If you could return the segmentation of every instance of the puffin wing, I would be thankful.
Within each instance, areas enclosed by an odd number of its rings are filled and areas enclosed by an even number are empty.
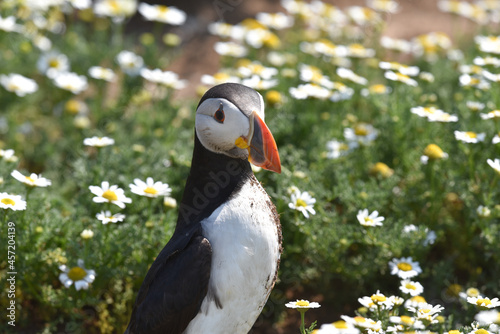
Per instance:
[[[199,311],[203,300],[207,294],[210,276],[212,253],[212,247],[207,239],[198,234],[192,237],[184,249],[167,254],[162,251],[150,269],[139,292],[128,329],[125,333],[160,333],[181,334]]]

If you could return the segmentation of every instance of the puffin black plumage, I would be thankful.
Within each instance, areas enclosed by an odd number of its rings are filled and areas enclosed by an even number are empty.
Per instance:
[[[196,110],[195,141],[191,168],[179,208],[177,224],[173,236],[157,257],[147,273],[137,297],[126,333],[169,333],[173,334],[210,333],[246,333],[250,330],[265,304],[276,280],[281,250],[281,228],[276,210],[269,197],[253,174],[250,163],[280,173],[281,169],[276,143],[264,122],[264,103],[261,95],[253,89],[234,83],[227,83],[210,88],[201,99]]]

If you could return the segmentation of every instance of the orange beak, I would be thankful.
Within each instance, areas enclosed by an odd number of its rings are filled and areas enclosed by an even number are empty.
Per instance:
[[[276,143],[270,131],[267,126],[257,113],[254,111],[250,117],[250,130],[247,138],[239,137],[235,144],[241,148],[248,148],[249,156],[248,160],[255,165],[274,172],[281,173],[281,165],[278,151]]]

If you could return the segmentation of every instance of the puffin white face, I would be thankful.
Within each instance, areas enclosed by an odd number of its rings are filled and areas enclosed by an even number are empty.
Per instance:
[[[246,159],[257,166],[280,173],[281,167],[278,151],[274,138],[264,121],[264,102],[262,96],[254,90],[239,84],[228,83],[216,86],[207,91],[197,109],[195,124],[196,134],[200,142],[207,150],[234,158]],[[230,98],[223,97],[228,95]]]
[[[245,159],[248,158],[248,150],[239,147],[235,144],[239,137],[244,137],[248,138],[250,131],[250,119],[231,102],[223,98],[211,98],[205,100],[197,109],[195,125],[197,135],[202,144],[208,149],[214,152],[228,155],[232,157]]]

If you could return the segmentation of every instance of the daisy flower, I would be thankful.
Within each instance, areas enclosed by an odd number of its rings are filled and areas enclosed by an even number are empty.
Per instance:
[[[16,23],[16,17],[14,16],[9,16],[4,18],[0,15],[0,30],[2,30],[8,32],[21,32],[22,30],[22,26]]]
[[[362,44],[356,43],[346,46],[346,56],[348,57],[363,58],[367,58],[374,57],[375,55],[375,50],[370,48],[365,48]]]
[[[205,85],[214,86],[212,85],[217,85],[223,83],[229,82],[240,83],[240,80],[241,81],[239,77],[233,76],[227,73],[222,72],[218,72],[213,75],[209,75],[205,74],[201,76],[201,82]]]
[[[481,111],[483,108],[484,110],[485,105],[484,103],[473,101],[467,101],[466,104],[467,108],[472,111],[474,112]]]
[[[473,61],[474,64],[480,66],[488,66],[488,65],[496,67],[500,67],[500,58],[492,57],[483,57],[485,58],[480,57],[476,57]]]
[[[445,308],[440,305],[435,305],[435,306],[425,303],[427,304],[421,304],[417,307],[407,307],[408,311],[413,312],[416,314],[416,318],[425,322],[431,323],[435,323],[439,322],[436,319],[439,314],[439,313]]]
[[[415,329],[424,329],[425,325],[419,320],[417,320],[413,317],[407,316],[408,315],[403,315],[401,316],[390,316],[389,319],[390,322],[404,326],[403,328],[413,327]],[[400,331],[404,333],[404,330]]]
[[[80,233],[80,237],[85,240],[93,238],[94,234],[95,233],[91,230],[89,229],[85,229]]]
[[[100,148],[107,146],[113,145],[115,143],[114,139],[107,137],[99,137],[95,136],[93,137],[84,139],[83,144],[86,146],[90,146]]]
[[[121,22],[127,17],[134,15],[137,9],[137,0],[97,0],[94,5],[94,13],[98,16],[104,16],[111,17],[115,23]]]
[[[15,170],[11,172],[11,176],[15,178],[17,180],[31,187],[46,187],[51,185],[51,181],[32,172],[30,176],[26,176],[22,174],[19,171]]]
[[[490,217],[491,213],[491,211],[488,207],[481,205],[480,204],[476,210],[477,213],[480,218],[486,218]]]
[[[425,298],[419,295],[420,296],[416,296],[409,298],[411,299],[407,299],[404,303],[405,308],[409,309],[411,307],[416,308],[427,305]]]
[[[148,177],[145,182],[139,179],[138,178],[134,179],[134,184],[130,184],[129,186],[132,192],[139,195],[152,198],[155,198],[159,196],[169,196],[172,190],[168,184],[160,182],[161,181],[154,182],[153,178]]]
[[[500,36],[492,36],[494,35],[486,36],[479,35],[475,37],[475,41],[478,46],[480,51],[488,53],[491,53],[500,54]]]
[[[406,84],[407,85],[415,87],[418,86],[418,83],[407,75],[397,72],[389,71],[384,72],[384,77],[390,80],[394,81],[398,81]]]
[[[376,293],[370,296],[366,296],[361,298],[358,298],[358,302],[364,306],[372,310],[374,310],[380,307],[383,309],[390,310],[394,306],[392,302],[391,298],[388,298],[379,291],[376,292]]]
[[[364,226],[381,226],[384,224],[381,222],[385,220],[385,218],[381,216],[378,216],[378,211],[373,211],[370,215],[368,209],[363,209],[365,210],[359,210],[357,216],[357,218],[360,224]]]
[[[114,80],[116,76],[113,70],[111,69],[98,66],[93,66],[89,68],[88,72],[90,76],[92,78],[104,80],[110,82],[114,81]]]
[[[399,8],[399,4],[397,1],[391,0],[367,0],[367,6],[375,10],[382,12],[390,13],[393,14],[397,12]]]
[[[392,92],[392,88],[388,86],[381,84],[374,84],[376,85],[372,85],[367,88],[363,88],[361,91],[361,95],[367,97],[365,96],[374,95],[386,95],[391,93]]]
[[[483,90],[488,90],[491,88],[491,84],[487,81],[485,80],[481,77],[476,76],[472,76],[468,74],[462,74],[459,78],[459,82],[461,86],[466,87],[472,87],[477,88]]]
[[[385,48],[387,49],[396,51],[404,53],[409,53],[411,52],[412,46],[410,42],[404,39],[397,39],[386,36],[382,36],[380,40],[380,45]]]
[[[475,316],[475,320],[479,322],[480,325],[487,325],[495,323],[499,323],[500,315],[499,311],[495,310],[486,310],[480,312]]]
[[[41,55],[37,62],[37,69],[48,77],[52,79],[59,73],[69,71],[70,67],[69,61],[67,56],[63,54],[54,51],[50,51]]]
[[[494,308],[498,306],[500,306],[500,303],[499,298],[494,298],[490,300],[488,297],[483,297],[480,295],[476,297],[468,297],[467,300],[468,303],[475,305],[481,308],[486,309]]]
[[[173,209],[177,207],[177,203],[176,199],[172,197],[166,196],[163,201],[163,205],[167,208]]]
[[[470,297],[479,297],[480,295],[480,293],[478,289],[473,287],[469,287],[465,292],[461,292],[459,293],[459,297],[465,300],[469,299],[467,298]]]
[[[448,157],[448,153],[444,152],[443,151],[438,145],[434,144],[429,144],[424,150],[423,154],[420,159],[422,164],[427,164],[429,160],[432,161],[442,159],[447,159]]]
[[[460,141],[467,143],[476,143],[483,142],[485,138],[486,134],[484,133],[477,133],[469,131],[465,132],[466,131],[454,131],[455,138]]]
[[[0,149],[0,159],[1,157],[4,161],[11,162],[15,162],[19,159],[14,155],[15,153],[15,151],[11,149],[7,149],[7,150]]]
[[[480,116],[483,120],[494,119],[500,119],[500,110],[494,110],[484,114],[486,113],[481,113]]]
[[[232,42],[216,42],[214,45],[214,49],[219,55],[223,56],[227,56],[239,58],[246,56],[248,52],[247,48],[244,46],[238,43]]]
[[[400,289],[403,293],[408,294],[412,296],[416,296],[420,295],[423,291],[424,289],[422,285],[418,282],[413,281],[409,280],[402,280],[401,282]]]
[[[372,319],[361,316],[350,317],[345,315],[340,316],[345,322],[358,328],[367,329],[373,329],[371,330],[381,329],[381,322],[372,320]]]
[[[342,142],[335,139],[334,140],[328,141],[326,144],[328,152],[326,153],[326,157],[330,159],[337,159],[342,156],[346,155],[355,148],[359,146],[360,145],[356,142],[350,142],[349,145],[343,142]]]
[[[183,89],[186,85],[186,80],[180,80],[178,75],[171,71],[163,71],[159,69],[150,70],[146,68],[140,70],[140,75],[145,79],[151,82],[164,85],[164,86],[175,89]]]
[[[387,70],[399,71],[398,72],[404,75],[410,76],[414,76],[418,75],[420,71],[419,67],[415,66],[410,66],[406,65],[396,62],[392,62],[380,61],[378,66],[382,69]]]
[[[101,221],[103,225],[105,225],[111,222],[112,223],[122,222],[126,217],[126,215],[118,213],[114,214],[113,214],[109,211],[102,211],[96,215],[96,218]]]
[[[21,196],[17,195],[11,195],[7,193],[1,191],[0,196],[0,208],[3,209],[10,209],[14,211],[22,211],[26,209],[26,201],[22,200]]]
[[[78,94],[82,92],[87,89],[88,85],[88,81],[86,76],[81,75],[71,72],[58,72],[53,79],[54,84],[58,87],[65,90],[72,92],[74,94]]]
[[[208,31],[212,34],[224,38],[228,38],[239,41],[243,40],[246,30],[244,27],[238,25],[234,25],[223,22],[213,22],[208,25]]]
[[[407,279],[416,276],[422,272],[422,270],[418,262],[412,260],[412,257],[403,258],[399,259],[395,258],[389,262],[389,266],[392,275],[397,275],[403,279]]]
[[[140,3],[138,7],[139,12],[146,20],[151,21],[155,21],[169,24],[174,25],[182,25],[186,20],[187,16],[185,12],[177,8],[172,6],[168,7],[163,5],[150,5],[146,3]]]
[[[64,272],[59,275],[59,279],[63,285],[67,288],[74,284],[76,290],[84,289],[84,290],[88,289],[90,283],[92,283],[95,279],[96,274],[94,270],[84,268],[84,262],[81,258],[77,262],[77,266],[69,268],[65,265],[60,265],[59,269]]]
[[[353,325],[349,324],[343,320],[339,320],[329,324],[322,324],[319,330],[314,331],[315,334],[358,334],[361,332],[357,329]]]
[[[347,79],[358,84],[363,85],[367,85],[369,81],[365,78],[356,74],[351,70],[346,68],[340,67],[336,70],[337,75],[342,78]]]
[[[306,300],[297,300],[294,302],[289,302],[284,305],[289,308],[299,309],[303,309],[318,308],[320,307],[320,304],[316,302],[310,302]]]
[[[278,73],[278,69],[273,67],[269,67],[263,66],[260,62],[254,61],[255,62],[250,62],[238,67],[238,73],[243,77],[251,77],[257,75],[263,79],[267,80],[273,78]]]
[[[289,90],[290,95],[294,98],[300,100],[306,99],[310,97],[316,98],[322,100],[324,100],[331,96],[332,92],[328,89],[320,86],[316,84],[312,84],[308,83],[309,84],[301,84],[297,87],[290,87]]]
[[[28,94],[32,94],[38,90],[38,84],[33,80],[16,73],[12,73],[7,75],[0,75],[0,83],[7,91],[15,93],[17,96],[22,97]]]
[[[500,143],[500,133],[497,133],[497,135],[496,133],[492,139],[492,143],[495,144],[496,144]]]
[[[363,123],[359,123],[352,128],[344,128],[344,135],[345,139],[349,142],[356,142],[362,145],[369,145],[378,137],[379,131],[370,124]]]
[[[316,213],[313,207],[316,199],[312,197],[307,191],[302,192],[298,191],[291,193],[291,201],[289,204],[289,208],[302,212],[305,217],[309,219],[309,213],[315,215]]]
[[[278,30],[284,29],[293,26],[294,21],[293,17],[280,12],[276,13],[267,13],[261,12],[256,14],[256,20],[262,24],[268,27],[273,29]]]
[[[144,61],[142,57],[130,51],[123,50],[116,56],[116,60],[122,71],[131,76],[138,76],[144,64]]]
[[[108,181],[103,181],[100,186],[89,186],[89,190],[97,197],[92,198],[95,203],[113,203],[121,208],[125,208],[125,203],[131,203],[132,201],[131,199],[126,197],[124,193],[124,190],[115,185],[110,186]]]

